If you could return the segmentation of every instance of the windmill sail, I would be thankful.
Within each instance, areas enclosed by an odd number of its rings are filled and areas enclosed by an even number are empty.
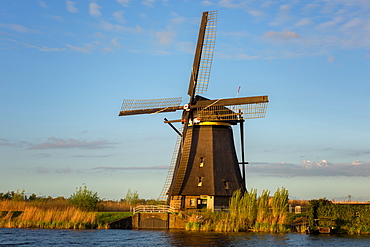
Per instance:
[[[176,97],[174,98],[151,99],[140,100],[136,99],[125,99],[122,104],[121,110],[119,116],[135,115],[142,114],[153,114],[163,112],[172,112],[183,108],[179,106],[182,101],[182,97]]]
[[[196,110],[196,116],[199,120],[197,121],[236,121],[242,119],[248,119],[263,118],[265,117],[268,101],[268,96],[257,96],[255,97],[248,97],[236,98],[213,100],[203,100],[197,101],[197,105],[191,106],[198,110]]]
[[[188,93],[192,101],[195,95],[205,92],[208,88],[209,80],[214,51],[216,37],[217,23],[217,11],[211,11],[207,12],[204,12],[202,18],[195,55],[193,64],[189,86]]]

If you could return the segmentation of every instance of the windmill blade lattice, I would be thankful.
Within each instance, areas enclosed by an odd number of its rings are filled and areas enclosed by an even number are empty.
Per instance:
[[[182,97],[176,97],[172,98],[152,99],[137,100],[139,99],[124,99],[122,105],[121,110],[119,116],[133,115],[142,114],[153,114],[163,112],[169,112],[179,110],[183,108],[180,105],[182,101]]]
[[[202,121],[236,121],[242,119],[247,119],[264,118],[266,114],[267,104],[269,103],[256,103],[254,104],[248,104],[228,106],[210,106],[202,109],[198,112],[197,117]]]
[[[216,38],[217,24],[217,11],[208,11],[208,17],[206,27],[203,44],[198,74],[197,80],[197,84],[195,90],[195,94],[200,94],[207,91],[210,75],[213,57]]]

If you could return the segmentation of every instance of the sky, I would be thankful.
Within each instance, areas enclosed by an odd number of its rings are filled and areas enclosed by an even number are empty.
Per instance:
[[[211,99],[235,97],[240,86],[239,97],[268,95],[270,101],[265,118],[248,120],[245,124],[246,160],[250,163],[247,167],[247,186],[261,193],[264,188],[274,192],[277,188],[286,187],[292,199],[309,199],[326,198],[339,201],[349,199],[370,202],[370,115],[369,78],[370,52],[370,0],[314,0],[310,1],[256,0],[73,0],[40,1],[34,0],[1,0],[0,5],[0,193],[21,189],[42,196],[70,196],[76,189],[84,184],[105,199],[118,200],[125,197],[128,189],[135,190],[143,198],[156,199],[162,190],[176,141],[177,135],[162,119],[180,119],[181,112],[122,117],[118,117],[123,99],[149,99],[173,97],[183,97],[183,104],[188,103],[187,90],[202,11],[218,10],[217,37],[208,91],[201,95]],[[240,155],[239,130],[234,127],[236,150]]]

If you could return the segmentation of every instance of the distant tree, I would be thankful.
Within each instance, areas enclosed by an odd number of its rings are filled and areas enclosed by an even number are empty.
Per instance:
[[[28,199],[29,201],[33,201],[37,199],[38,199],[37,195],[33,193],[34,194],[29,195]]]
[[[135,189],[135,191],[131,191],[131,189],[129,188],[126,194],[125,199],[124,197],[121,201],[128,203],[129,205],[134,207],[140,202],[140,198],[138,193]]]
[[[25,196],[25,191],[23,188],[22,190],[18,189],[17,191],[8,191],[8,192],[4,194],[5,193],[0,193],[0,199],[5,200],[10,200],[19,201],[26,200],[27,198],[26,194]]]
[[[86,185],[85,184],[77,189],[70,197],[69,200],[72,205],[77,208],[84,211],[94,211],[98,209],[98,204],[100,201],[100,197],[99,199],[98,193],[88,189]]]

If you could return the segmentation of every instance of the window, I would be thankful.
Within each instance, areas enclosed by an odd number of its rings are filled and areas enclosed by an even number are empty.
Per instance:
[[[203,177],[198,177],[198,187],[201,187],[202,185],[202,183]]]
[[[204,159],[202,156],[200,159],[200,163],[199,167],[203,167],[204,165]]]
[[[229,189],[229,182],[227,181],[223,181],[225,189]]]

